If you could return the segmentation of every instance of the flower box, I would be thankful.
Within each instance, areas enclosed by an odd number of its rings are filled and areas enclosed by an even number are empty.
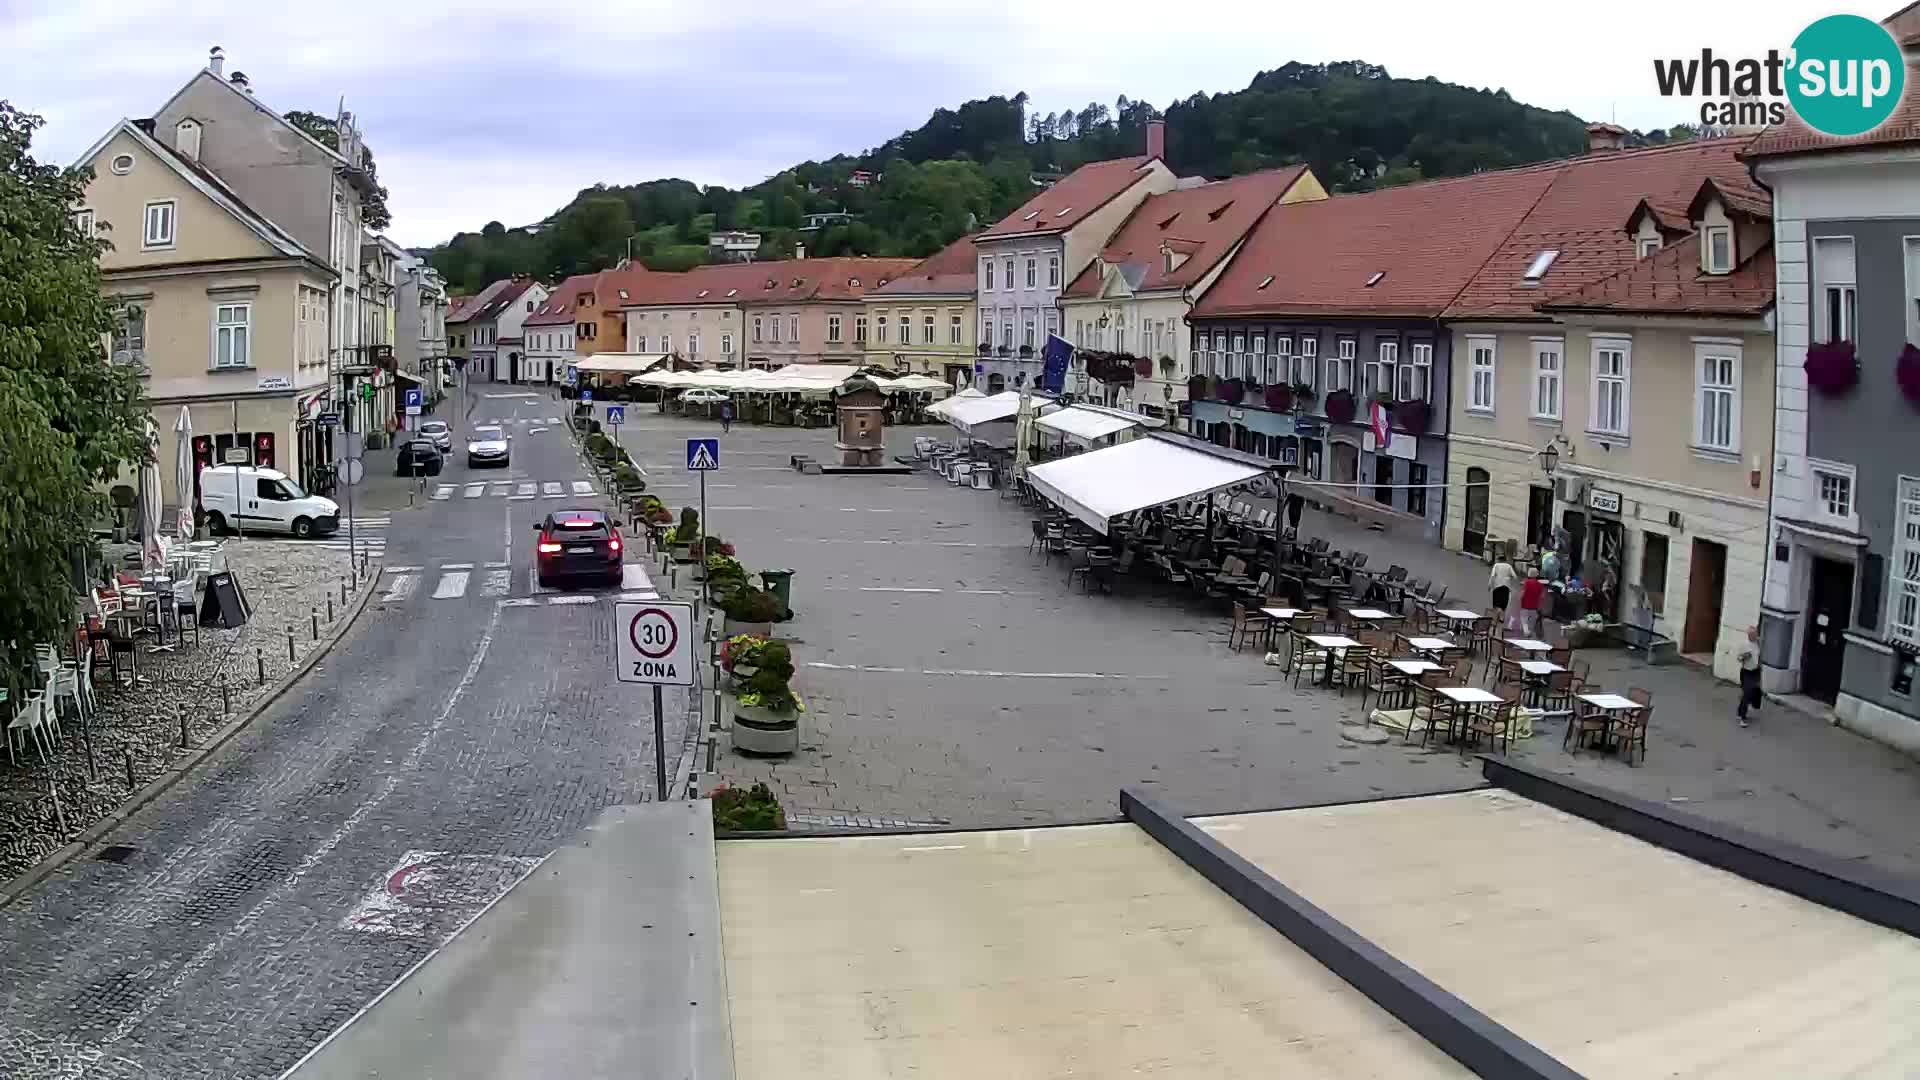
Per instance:
[[[1895,369],[1896,381],[1908,403],[1915,408],[1920,409],[1920,349],[1910,343],[1905,345],[1896,362]]]
[[[1850,392],[1859,381],[1860,369],[1855,347],[1852,342],[1838,341],[1808,346],[1804,365],[1810,387],[1828,396],[1837,396]]]
[[[1408,400],[1396,403],[1392,408],[1392,417],[1394,425],[1407,432],[1420,433],[1427,431],[1431,418],[1431,406],[1424,400]]]
[[[783,755],[797,752],[799,745],[799,724],[800,712],[776,713],[760,707],[743,705],[736,699],[730,699],[731,729],[732,742],[736,749],[755,754]]]
[[[1219,400],[1229,405],[1239,405],[1245,397],[1245,385],[1240,379],[1232,378],[1221,381],[1217,386]]]
[[[1153,369],[1152,361],[1148,358],[1143,356],[1133,358],[1133,369],[1136,376],[1142,378],[1152,377]]]
[[[1209,380],[1206,376],[1196,374],[1187,379],[1187,393],[1189,400],[1203,400],[1210,396]]]
[[[1325,413],[1329,420],[1338,423],[1350,423],[1355,417],[1355,400],[1350,390],[1338,390],[1328,394],[1325,399]]]
[[[1264,400],[1266,408],[1272,411],[1281,412],[1291,410],[1293,403],[1293,392],[1291,387],[1283,384],[1277,384],[1264,388]]]

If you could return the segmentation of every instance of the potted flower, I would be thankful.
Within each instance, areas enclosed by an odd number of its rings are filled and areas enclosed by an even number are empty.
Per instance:
[[[1804,365],[1809,386],[1829,396],[1841,395],[1851,390],[1859,381],[1859,365],[1854,344],[1848,341],[1835,341],[1808,346]]]
[[[772,625],[783,613],[778,599],[770,591],[743,586],[735,589],[720,602],[724,615],[724,632],[728,634],[754,634],[764,637],[771,637]]]
[[[1238,378],[1229,378],[1219,383],[1217,387],[1219,400],[1229,405],[1237,405],[1242,401],[1245,395],[1245,384]]]
[[[1395,403],[1392,408],[1392,416],[1394,424],[1403,430],[1414,433],[1426,432],[1431,418],[1430,404],[1425,401],[1414,399]]]
[[[769,641],[758,652],[759,669],[743,685],[742,692],[732,699],[731,729],[734,747],[745,752],[763,754],[791,754],[799,749],[798,723],[805,704],[790,688],[793,667],[789,650],[785,642]]]
[[[1347,423],[1353,420],[1355,413],[1355,402],[1351,390],[1342,389],[1331,392],[1327,395],[1324,402],[1326,414],[1329,420],[1339,423]]]
[[[1148,378],[1152,376],[1153,370],[1153,364],[1150,358],[1143,356],[1136,356],[1133,361],[1133,369],[1136,376],[1140,378]]]
[[[711,810],[714,830],[718,833],[764,832],[783,830],[786,826],[784,813],[776,797],[765,783],[757,782],[750,788],[744,789],[722,785],[715,788],[711,795]]]
[[[1187,395],[1189,400],[1202,400],[1209,396],[1209,382],[1208,377],[1198,374],[1189,377],[1187,381]]]
[[[739,688],[758,671],[760,650],[768,643],[768,636],[744,632],[727,637],[722,643],[720,649],[720,661],[723,669],[731,678],[735,687]]]
[[[623,462],[615,467],[613,471],[613,477],[615,485],[622,493],[644,491],[646,486],[638,468],[629,462]]]
[[[1910,343],[1905,345],[1896,362],[1895,369],[1896,381],[1909,404],[1916,408],[1920,408],[1920,349]]]
[[[694,557],[690,554],[691,547],[699,536],[699,517],[697,511],[691,507],[682,507],[678,525],[671,531],[666,539],[672,551],[674,559],[679,562],[692,562]]]
[[[1284,384],[1274,384],[1265,388],[1264,397],[1266,408],[1275,412],[1284,412],[1291,409],[1293,402],[1292,388]]]
[[[1295,402],[1301,406],[1306,406],[1315,401],[1317,396],[1313,386],[1303,381],[1296,381],[1292,387],[1292,395]]]

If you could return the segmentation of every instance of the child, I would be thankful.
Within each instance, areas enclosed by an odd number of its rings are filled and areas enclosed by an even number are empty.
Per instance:
[[[1739,654],[1740,701],[1737,710],[1739,727],[1749,727],[1748,712],[1750,708],[1757,712],[1760,708],[1763,700],[1760,688],[1760,659],[1758,649],[1759,634],[1757,626],[1749,626],[1746,640]]]
[[[1545,594],[1545,582],[1541,579],[1538,569],[1528,568],[1526,580],[1521,584],[1520,607],[1520,630],[1523,636],[1530,638],[1536,636],[1538,615]]]

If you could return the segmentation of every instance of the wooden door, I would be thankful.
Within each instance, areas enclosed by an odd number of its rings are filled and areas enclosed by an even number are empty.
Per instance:
[[[1721,544],[1697,538],[1692,542],[1691,565],[1689,576],[1687,611],[1680,650],[1685,653],[1712,653],[1716,647],[1722,613],[1726,570],[1726,548]]]
[[[1463,525],[1463,551],[1476,556],[1483,554],[1489,525],[1490,475],[1484,468],[1470,467],[1466,471],[1465,515]]]

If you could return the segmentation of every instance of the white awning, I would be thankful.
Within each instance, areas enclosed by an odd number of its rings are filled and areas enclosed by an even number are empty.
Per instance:
[[[1015,391],[1007,391],[1000,394],[982,398],[962,400],[956,397],[942,413],[948,423],[964,432],[971,433],[976,426],[992,422],[1013,420],[1018,411],[1021,394]]]
[[[1112,411],[1072,406],[1039,418],[1035,422],[1038,427],[1067,437],[1090,448],[1094,441],[1128,429],[1142,426],[1141,420]]]
[[[647,371],[667,358],[665,354],[601,353],[580,360],[574,365],[578,371],[586,372],[638,374]]]
[[[1146,508],[1170,503],[1239,485],[1266,474],[1268,470],[1196,450],[1162,438],[1148,437],[1031,467],[1025,478],[1050,501],[1099,532],[1106,533],[1111,518]]]

